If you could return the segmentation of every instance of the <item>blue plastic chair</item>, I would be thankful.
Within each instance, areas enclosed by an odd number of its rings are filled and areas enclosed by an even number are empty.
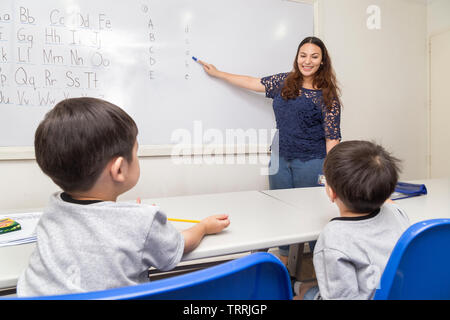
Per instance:
[[[435,219],[417,223],[408,228],[400,238],[393,250],[381,278],[379,289],[377,289],[374,298],[376,300],[445,300],[450,299],[450,219]]]
[[[161,280],[154,281],[138,285],[100,291],[63,295],[34,297],[30,299],[49,300],[86,300],[101,299],[116,300],[139,299],[174,300],[292,300],[292,292],[290,278],[287,269],[276,257],[269,253],[262,252],[256,253],[212,267],[190,273]]]

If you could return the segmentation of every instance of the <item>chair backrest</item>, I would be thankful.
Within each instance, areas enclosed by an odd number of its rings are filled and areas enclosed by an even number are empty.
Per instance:
[[[450,299],[450,219],[435,219],[417,223],[408,228],[400,238],[393,250],[381,278],[379,287],[376,291],[374,298],[376,300],[414,300],[419,299],[424,300],[431,299],[435,300]]]
[[[131,299],[200,300],[292,300],[292,292],[289,274],[285,266],[275,257],[271,253],[259,252],[215,266],[183,275],[132,286],[93,292],[53,296],[37,297],[32,299],[71,300],[100,299],[122,300]]]

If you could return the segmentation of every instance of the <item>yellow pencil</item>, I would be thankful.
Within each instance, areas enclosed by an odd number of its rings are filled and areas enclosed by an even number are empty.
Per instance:
[[[192,220],[182,219],[168,218],[169,221],[182,222],[194,223],[198,223],[201,221],[197,220]]]

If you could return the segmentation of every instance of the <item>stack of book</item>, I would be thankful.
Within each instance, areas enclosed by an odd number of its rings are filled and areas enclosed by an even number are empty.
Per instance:
[[[28,243],[36,241],[36,235],[35,230],[38,222],[43,212],[29,212],[27,213],[19,213],[11,215],[4,216],[0,216],[0,220],[4,220],[6,224],[10,220],[14,222],[8,226],[8,232],[0,233],[0,247],[16,245]],[[10,230],[10,228],[14,228],[14,230]]]

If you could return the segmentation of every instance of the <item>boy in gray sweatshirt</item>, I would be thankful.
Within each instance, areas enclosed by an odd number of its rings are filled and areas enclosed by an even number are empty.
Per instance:
[[[324,162],[325,188],[330,200],[338,206],[341,216],[331,220],[322,231],[315,247],[313,261],[318,285],[307,290],[305,286],[300,291],[304,299],[372,299],[378,285],[386,264],[395,245],[402,234],[409,226],[409,220],[406,214],[394,203],[388,199],[394,191],[398,178],[398,164],[399,160],[393,157],[380,146],[366,141],[347,141],[335,146],[328,154]]]
[[[137,284],[148,281],[148,269],[152,266],[163,271],[172,269],[180,262],[182,255],[195,249],[205,235],[219,232],[228,226],[230,222],[226,214],[207,217],[194,226],[181,232],[168,222],[166,215],[156,206],[127,202],[117,202],[117,197],[135,186],[140,176],[137,139],[138,129],[133,119],[122,108],[103,100],[87,97],[68,99],[60,102],[48,113],[38,127],[35,136],[36,159],[39,166],[63,191],[53,194],[36,228],[37,246],[30,258],[29,265],[19,278],[17,289],[18,296],[31,296],[52,295],[101,290]]]

